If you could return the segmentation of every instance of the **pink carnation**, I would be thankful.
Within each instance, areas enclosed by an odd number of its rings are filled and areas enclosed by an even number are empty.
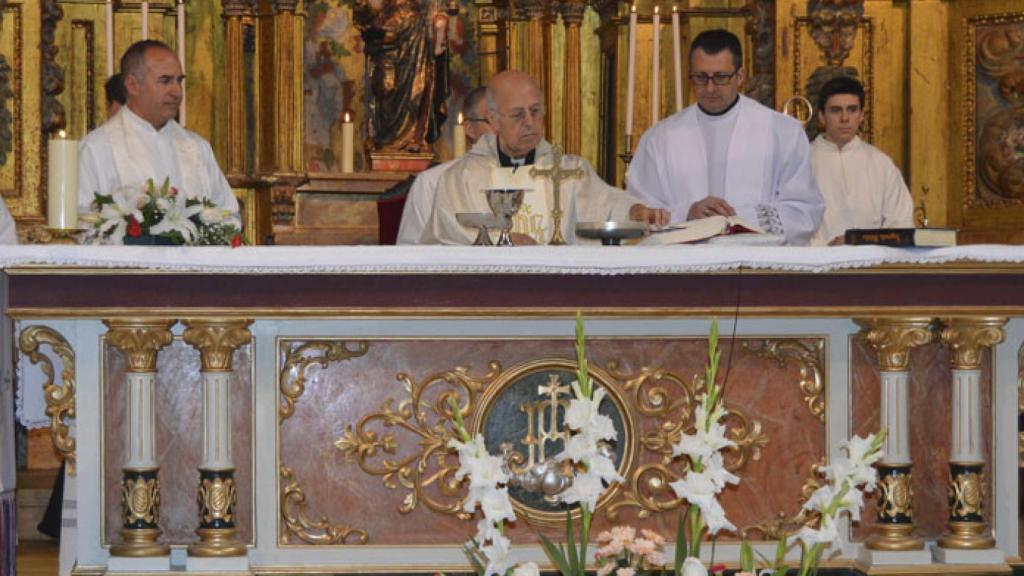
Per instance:
[[[622,568],[618,568],[615,572],[615,576],[635,576],[635,570],[631,567],[624,567]]]
[[[642,529],[641,533],[643,537],[653,542],[657,546],[662,546],[665,542],[665,538],[656,532],[646,529]]]
[[[634,539],[636,535],[636,529],[630,526],[615,526],[610,531],[613,540],[626,541],[630,541]]]
[[[643,538],[639,538],[627,544],[628,549],[633,553],[639,556],[642,556],[650,554],[654,552],[656,548],[654,542]]]

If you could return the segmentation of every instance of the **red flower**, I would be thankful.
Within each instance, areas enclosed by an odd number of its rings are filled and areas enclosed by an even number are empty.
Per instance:
[[[131,217],[127,227],[127,233],[130,237],[137,238],[141,236],[143,232],[141,224],[133,217]]]
[[[715,575],[719,575],[724,573],[726,569],[726,564],[714,564],[711,567],[710,573]]]
[[[169,193],[171,197],[176,197],[178,193],[178,189],[176,187],[172,186],[169,189]]]
[[[231,240],[231,246],[232,248],[236,248],[242,246],[243,242],[242,236],[240,234],[236,234]]]

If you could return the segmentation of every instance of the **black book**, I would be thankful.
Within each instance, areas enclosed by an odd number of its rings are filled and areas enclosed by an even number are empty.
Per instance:
[[[877,229],[850,229],[845,232],[845,245],[879,245],[899,247],[936,247],[955,246],[957,242],[957,229],[951,228],[881,228]]]

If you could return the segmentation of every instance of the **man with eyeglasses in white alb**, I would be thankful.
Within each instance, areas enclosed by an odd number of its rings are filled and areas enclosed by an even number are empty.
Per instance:
[[[740,94],[739,89],[745,77],[742,65],[742,50],[738,37],[725,30],[708,30],[695,37],[690,49],[690,78],[698,102],[660,122],[645,132],[639,143],[627,177],[627,190],[651,206],[665,208],[671,212],[673,223],[716,216],[736,216],[772,234],[783,235],[790,245],[806,245],[821,221],[825,204],[811,172],[808,140],[799,122]]]
[[[422,237],[424,243],[453,244],[471,244],[477,232],[458,223],[456,214],[462,212],[491,212],[483,189],[497,186],[527,189],[521,207],[513,219],[513,241],[517,244],[544,244],[551,238],[553,231],[553,193],[550,178],[531,175],[531,166],[546,171],[553,165],[553,148],[544,138],[544,120],[543,95],[535,80],[524,72],[510,70],[494,75],[487,87],[488,120],[495,132],[483,136],[467,153],[442,175],[432,213]],[[623,190],[610,186],[600,179],[586,160],[576,155],[567,154],[562,157],[560,167],[564,170],[580,169],[580,177],[564,180],[561,185],[562,233],[567,242],[575,243],[575,222],[620,221],[631,220],[657,224],[667,224],[670,215],[664,210],[648,208]]]

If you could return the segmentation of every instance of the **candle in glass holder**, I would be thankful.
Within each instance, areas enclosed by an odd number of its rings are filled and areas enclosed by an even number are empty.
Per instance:
[[[652,21],[653,46],[652,51],[653,63],[652,67],[651,122],[652,125],[659,120],[660,92],[660,16],[659,7],[655,5]]]
[[[341,172],[345,173],[352,173],[354,169],[354,125],[348,112],[344,114],[344,120],[342,128]]]
[[[673,69],[674,80],[675,100],[676,112],[682,111],[682,75],[679,22],[679,15],[677,11],[677,7],[673,4],[672,13],[673,56],[674,70]]]
[[[463,114],[460,112],[458,115],[456,124],[453,131],[454,147],[454,158],[457,159],[466,153],[466,137]]]
[[[105,7],[105,52],[107,77],[114,75],[114,36],[113,5],[112,0],[106,0]]]
[[[143,40],[147,40],[149,36],[149,1],[144,0],[141,5],[141,36]]]
[[[625,134],[628,136],[633,134],[633,118],[635,74],[636,38],[637,18],[636,7],[635,4],[630,7],[627,67],[627,84],[626,105]]]
[[[48,228],[64,230],[77,228],[78,172],[78,141],[65,138],[66,134],[62,129],[56,138],[50,140],[48,144],[48,175],[47,186]]]

